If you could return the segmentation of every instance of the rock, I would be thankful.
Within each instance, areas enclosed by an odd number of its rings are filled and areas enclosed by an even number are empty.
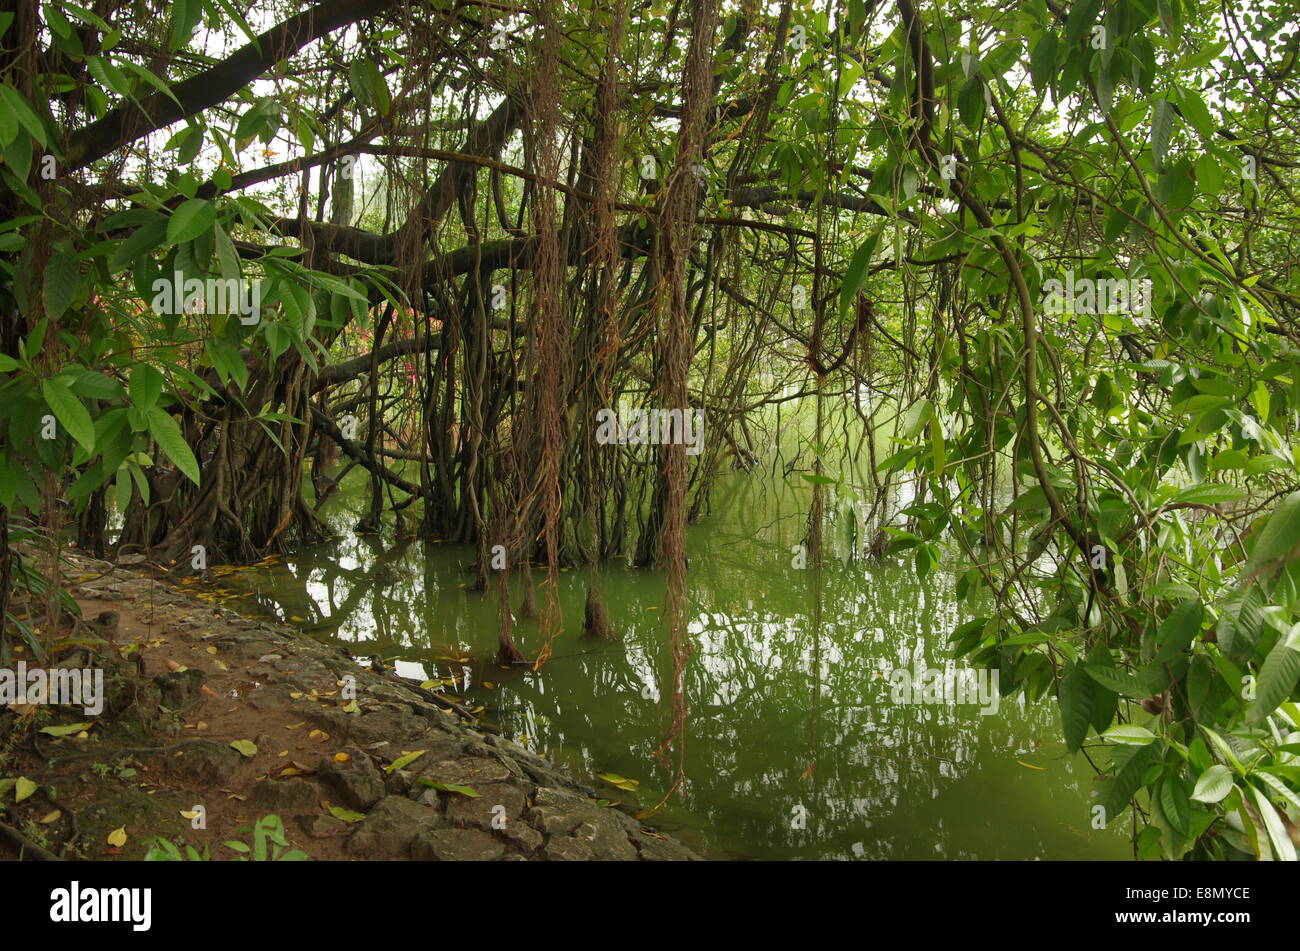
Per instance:
[[[255,784],[249,800],[256,805],[272,812],[300,813],[319,810],[321,797],[319,789],[313,784],[301,778],[292,778],[281,780],[267,779]]]
[[[387,789],[383,778],[367,754],[353,745],[341,750],[350,756],[347,762],[337,763],[328,757],[322,761],[319,770],[320,779],[338,796],[342,805],[354,810],[367,811],[386,796]]]
[[[627,833],[612,820],[606,819],[602,821],[581,823],[574,832],[574,838],[588,846],[594,855],[600,860],[635,861],[638,857],[637,849],[628,841]]]
[[[221,787],[228,786],[240,767],[242,759],[239,753],[225,745],[205,740],[198,740],[182,748],[177,755],[145,754],[144,757],[190,781]]]
[[[329,815],[315,814],[317,815],[301,815],[297,817],[297,823],[304,833],[315,839],[333,838],[340,837],[350,834],[353,830],[353,825]]]
[[[424,764],[456,759],[463,754],[464,742],[441,732],[419,737],[412,746],[404,740],[399,743],[388,742],[379,744],[372,744],[366,747],[376,759],[387,764],[396,760],[406,751],[417,749],[427,750],[423,756],[408,767],[411,772],[418,774]]]
[[[524,793],[516,787],[505,784],[492,784],[476,788],[480,795],[477,799],[454,793],[448,793],[444,816],[450,825],[460,827],[475,827],[492,830],[494,819],[499,827],[503,818],[506,825],[520,821],[526,806]]]
[[[429,757],[425,756],[412,765],[412,770],[419,778],[438,783],[468,786],[478,791],[480,786],[509,781],[512,777],[511,773],[499,760],[468,756],[452,760],[435,761],[421,769],[419,764]]]
[[[295,692],[291,686],[284,684],[277,684],[258,688],[249,693],[245,702],[252,708],[256,710],[268,710],[281,709],[287,706],[291,702],[290,693]]]
[[[523,821],[508,821],[502,829],[497,830],[497,834],[509,844],[523,853],[530,854],[536,851],[545,841],[544,836]]]
[[[415,838],[411,846],[411,854],[414,859],[428,861],[489,861],[501,858],[505,852],[505,845],[489,833],[476,829],[424,829]]]
[[[637,850],[642,861],[702,861],[701,857],[678,843],[671,840],[650,835],[643,831],[637,831],[630,836],[630,840]]]
[[[558,836],[551,839],[546,845],[542,852],[541,857],[548,861],[590,861],[597,858],[587,845],[573,838],[565,836]]]
[[[197,697],[207,678],[206,672],[196,668],[190,668],[182,671],[171,671],[156,675],[152,680],[160,689],[162,703],[170,709],[175,710],[182,709]]]
[[[399,738],[411,744],[402,748],[417,749],[420,739],[429,729],[429,722],[423,718],[417,717],[408,710],[382,708],[359,716],[344,715],[348,718],[343,726],[348,739],[360,746],[384,740],[395,740]]]
[[[413,841],[421,831],[436,829],[442,820],[438,813],[409,799],[391,796],[380,801],[347,841],[346,848],[349,853],[360,858],[390,859],[404,856]]]
[[[590,801],[570,792],[549,787],[539,787],[536,792],[534,808],[529,810],[526,817],[531,825],[549,836],[571,835],[584,821],[595,824],[602,821],[599,817],[600,808]]]

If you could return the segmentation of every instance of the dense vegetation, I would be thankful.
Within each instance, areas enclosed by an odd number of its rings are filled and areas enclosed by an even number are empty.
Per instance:
[[[322,537],[319,506],[346,467],[369,472],[372,503],[360,529],[394,521],[424,536],[476,545],[479,585],[501,597],[501,659],[543,665],[561,625],[553,582],[561,567],[622,557],[666,571],[675,684],[689,659],[685,522],[707,513],[710,488],[724,468],[763,462],[772,410],[800,398],[815,407],[815,432],[801,466],[814,488],[807,544],[813,569],[822,561],[824,527],[848,501],[865,505],[869,557],[908,552],[917,572],[956,570],[959,594],[995,607],[952,633],[957,652],[998,671],[1003,694],[1056,695],[1065,738],[1104,772],[1096,821],[1130,821],[1140,857],[1294,857],[1300,809],[1300,465],[1292,450],[1300,412],[1300,276],[1296,272],[1300,31],[1284,3],[1184,0],[751,2],[474,3],[457,0],[325,0],[313,6],[233,0],[20,0],[0,21],[0,598],[0,665],[18,643],[42,657],[62,603],[57,563],[35,556],[71,540],[90,553],[144,553],[159,565],[246,562]],[[620,405],[702,409],[707,424],[699,455],[680,445],[601,445],[595,416]],[[542,642],[516,644],[507,578],[530,579],[541,567]],[[689,712],[683,690],[667,690],[676,717],[664,751],[679,747]],[[604,608],[593,585],[587,621],[598,625]],[[915,489],[903,508],[892,503],[903,480]]]

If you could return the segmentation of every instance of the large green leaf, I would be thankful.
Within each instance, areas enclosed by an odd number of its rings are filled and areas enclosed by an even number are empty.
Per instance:
[[[1196,783],[1191,798],[1204,803],[1215,803],[1223,800],[1232,790],[1234,783],[1231,771],[1227,766],[1220,764],[1214,764],[1201,774]]]
[[[148,412],[149,431],[167,458],[196,485],[200,483],[200,472],[198,463],[175,420],[158,406],[152,406]]]
[[[1150,696],[1151,692],[1145,683],[1133,675],[1111,668],[1089,664],[1083,668],[1087,674],[1100,685],[1113,693],[1136,699],[1141,699]]]
[[[71,391],[71,381],[64,377],[56,377],[42,382],[42,395],[56,418],[76,441],[89,453],[94,453],[94,426],[89,413],[81,402]]]
[[[140,364],[132,370],[129,383],[129,390],[132,402],[139,411],[146,413],[157,404],[163,386],[163,375],[159,370],[147,364]]]
[[[71,251],[61,250],[51,257],[45,271],[43,289],[43,301],[48,316],[56,320],[63,315],[71,304],[78,286],[79,272],[76,257]]]
[[[1099,800],[1105,811],[1105,820],[1108,824],[1121,814],[1128,805],[1133,796],[1141,786],[1143,777],[1147,770],[1162,759],[1165,751],[1165,741],[1158,739],[1148,745],[1140,748],[1127,760],[1115,777],[1105,783]]]
[[[192,240],[211,228],[216,219],[215,208],[205,199],[194,198],[186,201],[174,211],[168,224],[166,237],[169,244],[177,244]]]
[[[841,320],[847,319],[855,299],[865,280],[870,263],[883,229],[883,225],[875,230],[859,247],[852,257],[845,273],[840,299],[840,314]]]
[[[1062,677],[1059,686],[1059,697],[1064,737],[1070,752],[1076,752],[1081,747],[1093,718],[1098,683],[1085,673],[1080,663],[1073,662]]]
[[[1300,543],[1300,490],[1290,494],[1283,499],[1269,517],[1253,546],[1246,568],[1247,572],[1253,572],[1268,562],[1289,556]]]
[[[1178,605],[1159,627],[1155,639],[1155,662],[1160,663],[1170,660],[1190,644],[1200,629],[1204,612],[1201,602],[1197,599],[1188,601]]]
[[[1260,722],[1289,697],[1300,676],[1300,624],[1285,637],[1281,638],[1267,656],[1260,670],[1256,695],[1247,712],[1249,722]]]
[[[1164,100],[1157,100],[1153,108],[1151,123],[1151,138],[1153,159],[1157,168],[1163,165],[1171,138],[1174,124],[1174,111],[1170,103]]]
[[[172,49],[179,49],[185,46],[190,40],[201,17],[203,8],[202,0],[173,0],[171,5],[172,15],[172,26],[170,40]]]

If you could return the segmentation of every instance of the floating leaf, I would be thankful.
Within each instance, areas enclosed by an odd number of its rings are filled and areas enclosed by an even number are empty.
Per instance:
[[[626,791],[634,791],[639,785],[639,781],[626,778],[610,772],[596,774],[597,777],[613,785]]]

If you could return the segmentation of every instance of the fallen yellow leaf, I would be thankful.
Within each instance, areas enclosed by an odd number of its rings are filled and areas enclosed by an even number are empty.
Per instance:
[[[116,847],[120,847],[124,846],[128,839],[124,826],[110,832],[107,838],[107,843],[111,846]]]

